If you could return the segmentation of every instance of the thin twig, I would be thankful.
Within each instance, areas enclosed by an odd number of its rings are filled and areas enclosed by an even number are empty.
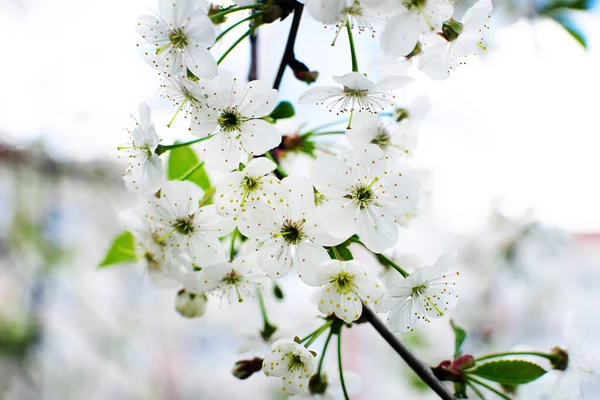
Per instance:
[[[445,385],[433,374],[432,368],[419,359],[407,348],[388,330],[380,319],[367,307],[363,305],[363,310],[362,315],[374,328],[382,337],[402,358],[407,364],[421,379],[426,384],[437,394],[444,400],[455,400],[455,398]]]

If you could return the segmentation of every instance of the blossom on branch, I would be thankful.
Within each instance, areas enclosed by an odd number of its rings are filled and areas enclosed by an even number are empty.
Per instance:
[[[195,6],[195,2],[191,0],[159,0],[159,15],[154,16],[146,15],[139,17],[136,29],[146,43],[137,45],[144,48],[146,59],[159,69],[171,74],[175,74],[189,70],[198,78],[213,78],[217,73],[217,65],[215,60],[207,49],[214,44],[216,36],[215,27],[206,13]]]

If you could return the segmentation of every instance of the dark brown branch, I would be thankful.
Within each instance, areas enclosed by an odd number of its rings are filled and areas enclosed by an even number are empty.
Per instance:
[[[445,386],[433,373],[432,368],[419,359],[406,347],[388,330],[380,319],[376,316],[374,312],[367,307],[363,306],[362,318],[369,322],[382,337],[402,358],[407,364],[435,393],[439,395],[441,399],[448,400],[455,400],[454,395]]]
[[[258,28],[249,36],[250,44],[250,65],[248,75],[248,81],[258,80]],[[256,21],[251,21],[250,24],[252,25],[256,23]],[[252,10],[253,15],[256,10]]]
[[[286,45],[281,61],[278,72],[273,85],[273,88],[278,90],[281,84],[282,79],[286,68],[291,61],[295,60],[294,48],[297,35],[303,11],[304,5],[300,3],[297,3],[294,10],[293,20],[291,26]]]

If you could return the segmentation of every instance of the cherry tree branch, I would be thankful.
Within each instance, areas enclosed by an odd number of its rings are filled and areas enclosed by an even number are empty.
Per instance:
[[[367,307],[363,306],[362,318],[369,322],[373,327],[382,337],[402,358],[413,371],[437,394],[444,400],[455,400],[454,395],[446,387],[433,373],[432,368],[419,359],[401,342],[388,330],[380,319],[376,316],[374,312]]]
[[[294,48],[300,23],[302,16],[304,5],[298,2],[295,7],[294,12],[293,18],[287,42],[280,64],[278,72],[273,85],[273,88],[278,90],[281,84],[282,79],[286,68],[291,62],[295,61],[295,57]]]

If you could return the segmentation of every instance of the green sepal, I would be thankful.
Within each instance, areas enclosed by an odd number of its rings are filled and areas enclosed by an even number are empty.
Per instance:
[[[295,110],[293,106],[290,102],[286,101],[281,101],[269,115],[273,120],[284,119],[293,117],[295,114]]]

